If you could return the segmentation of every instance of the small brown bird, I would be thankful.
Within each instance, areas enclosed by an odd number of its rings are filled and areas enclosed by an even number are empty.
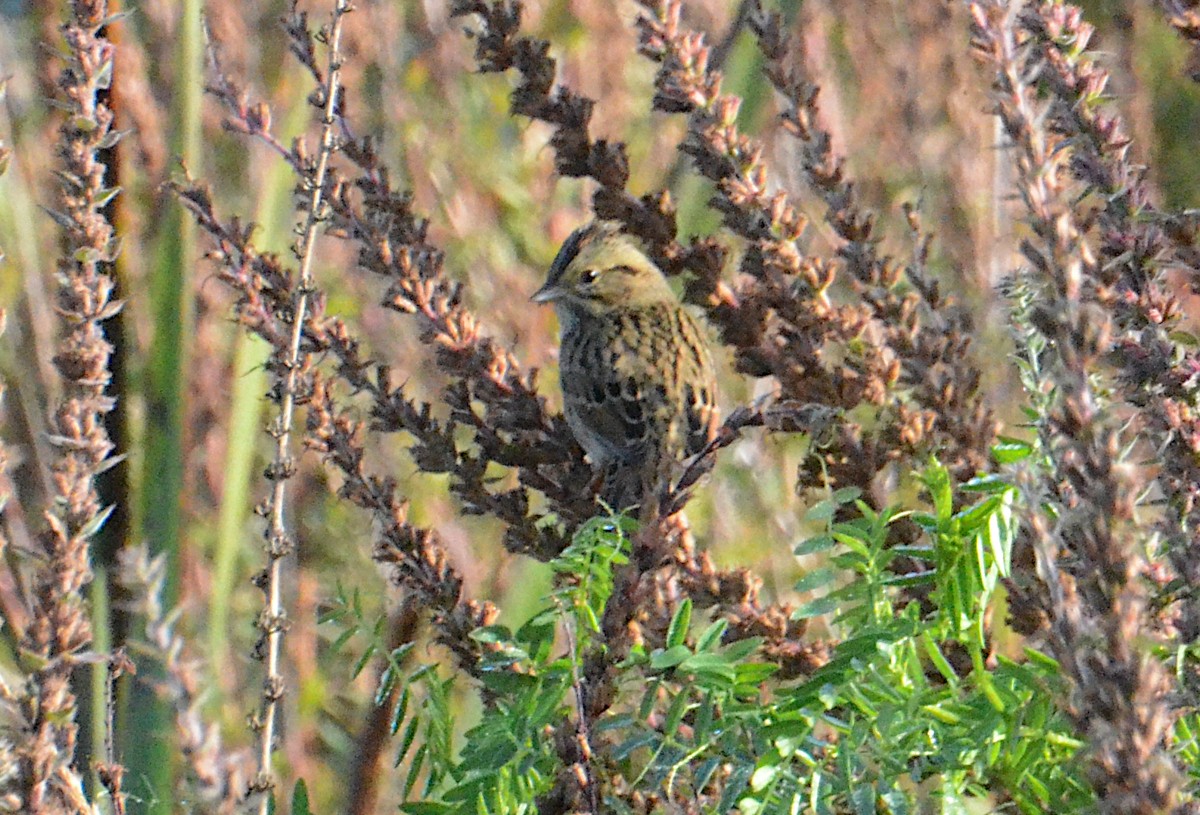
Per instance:
[[[661,270],[647,256],[638,241],[612,222],[596,221],[575,231],[566,241],[551,266],[546,283],[533,295],[533,302],[553,302],[561,325],[560,375],[566,419],[574,435],[604,479],[603,499],[617,510],[639,505],[683,456],[697,453],[711,438],[717,423],[716,388],[713,364],[700,328],[676,297]]]

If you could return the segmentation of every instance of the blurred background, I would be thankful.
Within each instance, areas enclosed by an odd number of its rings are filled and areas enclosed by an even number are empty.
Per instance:
[[[108,153],[109,185],[123,188],[109,209],[124,246],[115,273],[125,310],[107,325],[117,350],[111,433],[127,460],[104,477],[105,502],[117,508],[97,541],[93,597],[99,650],[133,633],[110,581],[114,552],[132,542],[168,556],[168,600],[183,609],[179,624],[207,678],[206,711],[234,747],[252,742],[245,721],[262,679],[250,654],[261,597],[249,579],[261,566],[261,522],[251,511],[267,492],[259,474],[267,461],[265,349],[238,327],[193,227],[162,184],[184,167],[211,185],[221,213],[257,223],[257,246],[287,256],[292,239],[294,176],[269,148],[224,131],[221,111],[201,94],[212,69],[204,28],[224,71],[272,110],[272,129],[284,144],[313,133],[310,79],[290,57],[280,25],[287,4],[268,0],[142,0],[107,29],[118,55],[110,100],[125,138]],[[359,0],[343,35],[349,128],[376,137],[398,186],[408,186],[487,332],[513,347],[523,364],[541,369],[541,391],[558,405],[554,316],[528,302],[563,239],[589,217],[590,183],[555,176],[547,126],[508,116],[509,76],[477,74],[468,20],[450,18],[446,0]],[[993,285],[1008,271],[1017,236],[1007,216],[1009,181],[995,162],[998,133],[986,99],[989,79],[969,55],[965,5],[926,0],[781,0],[820,94],[824,123],[867,205],[877,210],[887,252],[903,258],[914,249],[900,205],[913,203],[936,238],[931,264],[945,286],[979,313],[976,351],[984,361],[1009,353]],[[9,78],[0,113],[0,137],[14,149],[12,167],[0,180],[0,298],[9,315],[0,371],[9,388],[3,414],[15,500],[4,516],[9,539],[26,550],[49,491],[44,418],[58,387],[50,362],[56,329],[51,296],[58,230],[41,208],[54,205],[55,77],[60,69],[62,2],[1,0],[0,78]],[[378,666],[351,677],[361,641],[330,648],[340,631],[317,620],[340,597],[360,596],[363,618],[399,625],[398,605],[371,559],[369,519],[332,498],[336,486],[313,456],[303,458],[290,507],[300,555],[288,562],[292,627],[285,641],[289,679],[281,747],[285,778],[305,778],[319,812],[348,807],[347,781],[370,721]],[[707,187],[678,152],[684,121],[650,111],[654,66],[637,54],[633,2],[526,1],[524,32],[549,40],[562,82],[597,101],[592,136],[628,143],[635,195],[667,187],[679,205],[682,236],[720,234]],[[1084,2],[1111,80],[1110,91],[1166,208],[1196,206],[1200,157],[1195,141],[1200,92],[1188,76],[1187,53],[1150,2]],[[751,436],[728,449],[689,512],[697,537],[721,564],[752,564],[774,594],[786,595],[802,568],[791,554],[810,498],[792,489],[805,442],[765,440]],[[441,533],[472,596],[497,602],[507,623],[524,620],[551,586],[547,567],[503,552],[497,523],[461,516],[441,479],[417,472],[400,439],[390,437],[370,451],[412,500],[412,520]],[[686,25],[706,32],[725,73],[725,89],[744,98],[739,124],[764,140],[777,183],[793,192],[811,216],[808,252],[830,253],[820,204],[804,191],[790,143],[775,125],[777,109],[738,0],[693,0],[685,5]],[[435,402],[441,385],[411,324],[378,305],[383,285],[358,271],[346,244],[325,238],[315,273],[333,312],[348,319],[411,392]],[[171,722],[144,690],[123,701],[121,735],[137,811],[171,810]],[[1009,424],[1019,421],[1020,393],[1004,365],[986,366],[993,403]],[[734,375],[725,358],[721,400],[728,409],[761,394],[766,384]],[[18,563],[0,567],[0,606],[8,619],[21,613],[12,593]],[[314,27],[329,19],[326,3],[305,3]],[[83,766],[100,723],[85,720]],[[0,662],[13,659],[8,627],[0,635]]]

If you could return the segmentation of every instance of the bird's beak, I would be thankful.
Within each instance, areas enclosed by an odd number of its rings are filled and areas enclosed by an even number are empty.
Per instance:
[[[544,303],[551,302],[563,296],[563,289],[555,283],[548,281],[531,296],[531,301],[535,303]]]

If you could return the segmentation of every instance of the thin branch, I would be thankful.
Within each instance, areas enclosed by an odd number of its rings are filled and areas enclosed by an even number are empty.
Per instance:
[[[282,560],[296,548],[284,518],[287,481],[294,472],[291,447],[291,431],[296,403],[301,394],[301,373],[305,368],[301,346],[313,286],[312,267],[316,242],[324,216],[327,172],[331,155],[337,148],[335,132],[340,94],[341,40],[343,20],[350,9],[348,0],[336,0],[327,37],[328,66],[322,99],[324,105],[320,143],[314,168],[302,175],[308,190],[305,219],[295,250],[300,262],[298,283],[292,308],[290,334],[283,361],[285,372],[280,387],[279,411],[272,434],[276,441],[274,461],[268,470],[273,480],[266,537],[268,562],[263,580],[265,604],[258,623],[263,641],[265,673],[261,706],[256,723],[259,738],[258,775],[253,784],[254,791],[267,793],[275,788],[271,767],[279,702],[284,692],[284,680],[280,672],[280,657],[282,638],[287,626],[287,617],[282,605]],[[264,794],[259,805],[260,815],[268,815],[272,804],[272,796]]]

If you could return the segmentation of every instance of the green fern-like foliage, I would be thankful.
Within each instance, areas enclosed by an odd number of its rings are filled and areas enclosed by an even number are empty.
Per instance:
[[[873,511],[852,489],[833,493],[807,513],[819,531],[796,546],[796,554],[819,563],[796,586],[809,599],[794,613],[829,631],[837,642],[824,666],[803,680],[780,681],[776,666],[756,660],[759,639],[731,639],[726,619],[705,619],[686,598],[675,611],[661,648],[634,648],[617,667],[616,701],[585,735],[601,765],[587,768],[599,784],[603,811],[630,812],[631,790],[649,805],[688,800],[704,813],[795,813],[974,811],[980,805],[1029,812],[1088,810],[1095,802],[1075,757],[1081,746],[1052,701],[1063,693],[1058,665],[1042,653],[1017,645],[1005,653],[993,622],[1002,606],[1015,526],[1016,488],[996,477],[981,478],[967,486],[979,499],[955,511],[947,470],[934,460],[919,474],[926,500],[912,507]],[[482,717],[452,745],[451,686],[430,668],[383,671],[385,689],[404,688],[393,722],[401,746],[397,761],[407,774],[405,813],[535,813],[561,773],[585,770],[564,767],[556,739],[578,738],[579,701],[587,691],[583,668],[588,654],[605,649],[600,623],[614,587],[614,571],[627,563],[637,524],[625,516],[601,516],[580,527],[570,547],[552,564],[559,579],[541,609],[514,631],[499,625],[477,629],[472,635],[486,654],[479,666]],[[903,521],[920,530],[915,543],[893,546],[892,527]],[[1017,461],[1032,451],[1013,442],[996,454]],[[353,618],[353,601],[336,616]]]

